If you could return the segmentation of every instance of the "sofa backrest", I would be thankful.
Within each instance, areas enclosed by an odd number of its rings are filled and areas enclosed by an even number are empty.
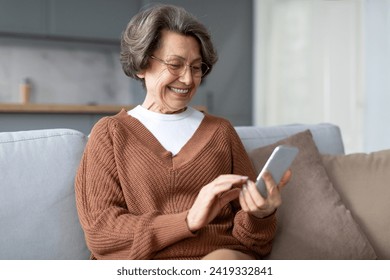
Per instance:
[[[68,129],[53,129],[49,130],[42,130],[0,133],[0,259],[86,259],[90,256],[85,243],[84,235],[79,222],[75,204],[74,183],[74,177],[87,140],[86,136],[77,131]]]
[[[325,154],[344,154],[345,152],[341,133],[339,127],[333,124],[327,123],[320,124],[296,124],[264,127],[256,126],[244,126],[236,127],[236,130],[240,137],[247,151],[250,152],[251,150],[271,144],[292,135],[305,130],[310,130],[313,136],[314,141],[318,148],[320,153]]]

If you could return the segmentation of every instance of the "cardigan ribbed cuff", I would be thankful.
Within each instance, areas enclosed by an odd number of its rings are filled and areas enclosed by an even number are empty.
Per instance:
[[[274,228],[274,226],[276,223],[276,211],[270,215],[264,218],[258,218],[254,216],[244,212],[242,209],[241,211],[237,213],[235,220],[235,226],[237,226],[237,223],[244,229],[249,232],[269,231],[269,230]]]
[[[153,221],[152,227],[158,244],[163,248],[181,240],[192,237],[196,237],[196,233],[191,232],[188,227],[186,220],[187,215],[188,211],[176,214],[166,215],[157,216]]]

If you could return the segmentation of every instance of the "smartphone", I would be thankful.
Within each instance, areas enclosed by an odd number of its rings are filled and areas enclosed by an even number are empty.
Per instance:
[[[297,155],[298,153],[298,148],[291,146],[281,145],[276,147],[269,158],[261,171],[258,176],[256,182],[256,186],[261,195],[265,198],[267,197],[267,189],[264,181],[262,177],[265,171],[268,171],[272,176],[276,184],[279,184],[284,174],[288,169]]]

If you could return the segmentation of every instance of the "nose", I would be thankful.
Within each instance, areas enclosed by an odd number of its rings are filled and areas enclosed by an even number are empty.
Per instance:
[[[188,85],[192,84],[193,80],[192,70],[190,66],[188,65],[186,65],[183,73],[180,75],[179,80],[181,82],[187,85]]]

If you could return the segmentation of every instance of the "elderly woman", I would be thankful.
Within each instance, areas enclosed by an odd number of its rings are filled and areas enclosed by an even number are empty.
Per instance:
[[[141,12],[131,20],[122,36],[121,62],[125,73],[130,77],[141,80],[146,90],[144,102],[128,112],[123,110],[114,116],[101,119],[93,128],[76,177],[77,206],[80,219],[92,257],[98,259],[255,259],[269,254],[276,227],[275,210],[281,204],[280,187],[288,181],[290,173],[286,173],[282,184],[277,187],[270,176],[264,176],[269,193],[266,200],[260,195],[253,182],[256,176],[250,161],[236,132],[228,121],[191,108],[189,104],[202,80],[209,74],[217,60],[217,55],[207,30],[200,22],[182,8],[166,5],[157,5]]]

